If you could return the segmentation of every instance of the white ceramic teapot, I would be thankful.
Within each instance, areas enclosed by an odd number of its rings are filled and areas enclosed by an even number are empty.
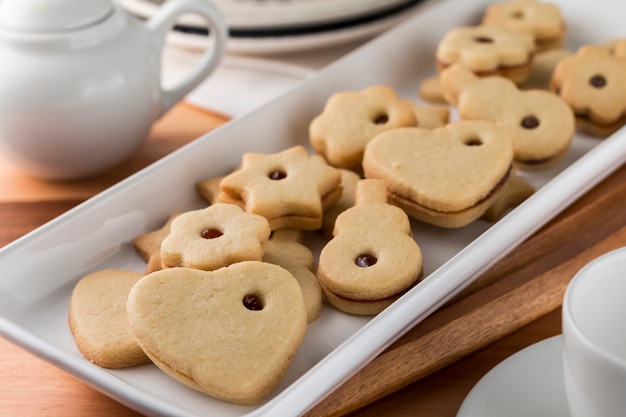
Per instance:
[[[28,172],[43,178],[59,180],[75,179],[101,172],[128,157],[146,138],[152,123],[204,79],[215,67],[223,54],[228,30],[219,13],[205,0],[168,0],[152,18],[145,23],[130,15],[113,0],[0,0],[0,152],[2,156]],[[175,87],[165,90],[161,82],[161,55],[167,34],[180,14],[195,13],[206,19],[213,41],[195,68]]]

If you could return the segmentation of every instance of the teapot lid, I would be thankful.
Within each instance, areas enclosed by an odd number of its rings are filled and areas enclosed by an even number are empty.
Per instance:
[[[102,20],[112,13],[113,7],[111,0],[0,0],[0,27],[15,30],[35,32],[49,32],[73,30],[89,26]]]

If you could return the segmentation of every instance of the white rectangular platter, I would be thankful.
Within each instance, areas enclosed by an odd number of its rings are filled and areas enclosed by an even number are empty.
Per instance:
[[[244,151],[272,153],[297,144],[307,144],[307,126],[333,92],[360,89],[375,84],[388,84],[405,97],[416,101],[419,82],[434,74],[434,51],[439,40],[453,27],[477,24],[489,0],[445,0],[427,3],[413,18],[333,64],[275,101],[210,133],[0,250],[0,333],[122,403],[147,415],[180,416],[278,416],[301,415],[415,324],[420,322],[464,286],[581,195],[626,161],[626,134],[623,130],[604,141],[578,134],[563,163],[547,171],[523,175],[540,191],[493,226],[481,220],[459,230],[446,230],[415,223],[413,233],[424,254],[426,279],[374,319],[346,315],[326,306],[321,318],[310,325],[302,345],[284,381],[268,400],[255,407],[238,406],[210,398],[178,383],[151,365],[121,370],[104,370],[89,363],[79,354],[67,325],[67,305],[75,282],[89,272],[109,268],[143,271],[145,265],[130,243],[136,235],[159,228],[172,213],[205,206],[194,190],[196,181],[224,174],[238,165]],[[572,49],[586,43],[598,43],[625,36],[626,3],[609,0],[556,0],[568,23],[567,46]]]

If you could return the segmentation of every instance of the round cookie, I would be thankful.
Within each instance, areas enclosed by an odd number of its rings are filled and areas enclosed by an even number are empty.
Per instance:
[[[436,52],[436,65],[439,72],[456,63],[460,63],[475,74],[480,76],[499,75],[510,79],[518,84],[526,80],[530,74],[535,50],[534,38],[530,35],[494,26],[485,26],[481,25],[455,28],[449,31],[439,43]]]
[[[539,52],[535,55],[531,72],[527,80],[520,84],[518,88],[526,90],[533,89],[550,90],[550,81],[556,66],[561,60],[573,54],[570,50],[557,48]]]
[[[426,128],[430,129],[443,126],[447,124],[449,120],[450,114],[448,107],[440,106],[423,106],[409,100],[405,100],[412,109],[416,120],[416,127]]]
[[[75,286],[70,299],[68,317],[68,324],[77,346],[80,351],[86,359],[98,366],[112,369],[129,367],[151,362],[137,343],[129,324],[126,313],[126,304],[130,290],[143,276],[143,274],[122,270],[104,270],[84,276]]]
[[[218,203],[204,209],[188,211],[181,214],[172,221],[169,234],[162,240],[160,248],[160,257],[163,268],[184,267],[206,270],[214,270],[238,262],[249,260],[261,261],[265,246],[271,232],[267,221],[264,217],[246,212],[238,206],[230,204]]]
[[[358,174],[353,171],[345,169],[339,169],[341,174],[342,194],[338,201],[324,211],[321,230],[324,237],[331,239],[336,219],[339,214],[354,205],[354,201],[357,183],[361,178]]]
[[[519,90],[513,82],[502,77],[478,77],[461,65],[456,64],[443,71],[440,78],[447,99],[457,107],[458,113],[462,120],[485,120],[497,123],[507,128],[511,136],[515,162],[520,168],[533,170],[544,169],[553,165],[563,157],[569,148],[574,136],[576,124],[573,112],[566,102],[551,92],[540,90]]]
[[[509,0],[511,1],[497,3],[490,5],[487,9],[482,22],[485,25],[496,26],[519,32],[528,34],[533,36],[538,51],[560,47],[563,43],[566,33],[566,25],[560,9],[556,4],[534,0]]]
[[[395,91],[389,87],[380,85],[370,87],[358,92],[348,91],[335,93],[328,99],[321,114],[315,117],[309,127],[309,138],[311,145],[315,152],[325,157],[329,164],[336,167],[361,172],[361,162],[364,150],[368,142],[375,136],[384,131],[398,127],[415,126],[416,122],[411,107],[405,102],[399,99]]]
[[[133,287],[128,297],[127,312],[130,326],[139,344],[154,363],[166,373],[187,386],[217,398],[240,404],[256,404],[266,398],[282,380],[300,345],[307,326],[307,318],[301,291],[294,277],[282,267],[263,262],[245,261],[212,272],[186,268],[169,268],[146,275]]]
[[[619,58],[626,58],[626,38],[622,38],[618,39],[615,39],[609,42],[609,46],[611,50],[611,54],[616,57]]]
[[[385,184],[382,180],[365,179],[360,181],[357,185],[355,206],[340,214],[335,224],[334,236],[322,249],[319,260],[318,275],[322,289],[328,301],[338,309],[352,314],[367,315],[377,314],[417,283],[422,275],[422,256],[420,248],[411,236],[411,227],[408,217],[402,210],[387,203],[387,192]]]
[[[561,97],[574,111],[578,127],[582,130],[595,136],[606,137],[620,129],[626,122],[626,58],[614,54],[614,48],[588,45],[580,48],[574,55],[560,61],[554,71],[551,81],[551,89]]]
[[[292,274],[300,286],[302,293],[307,314],[307,321],[310,323],[318,319],[321,314],[323,306],[323,301],[322,292],[315,273],[314,255],[309,248],[302,244],[303,236],[302,231],[291,229],[282,229],[274,231],[271,238],[268,242],[262,261],[278,265],[284,268]]]
[[[440,81],[438,76],[435,76],[424,79],[420,84],[418,90],[418,96],[423,100],[430,103],[447,104],[447,102],[444,97],[443,92]]]
[[[390,202],[402,208],[411,216],[419,220],[443,227],[456,228],[464,226],[481,217],[505,187],[511,175],[513,158],[513,149],[510,131],[491,122],[474,120],[454,122],[438,129],[402,128],[381,134],[372,140],[366,150],[363,163],[366,178],[376,178],[384,180],[387,186]]]

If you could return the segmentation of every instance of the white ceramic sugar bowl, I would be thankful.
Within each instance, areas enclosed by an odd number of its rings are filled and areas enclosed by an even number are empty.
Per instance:
[[[130,15],[113,0],[0,0],[0,150],[2,157],[36,176],[57,180],[75,179],[101,172],[128,157],[146,138],[152,123],[204,79],[215,67],[223,54],[228,30],[219,13],[205,0],[168,0],[151,19],[144,23]],[[161,83],[161,55],[167,33],[180,15],[188,13],[198,14],[206,20],[213,40],[196,67],[174,88],[165,90]]]

